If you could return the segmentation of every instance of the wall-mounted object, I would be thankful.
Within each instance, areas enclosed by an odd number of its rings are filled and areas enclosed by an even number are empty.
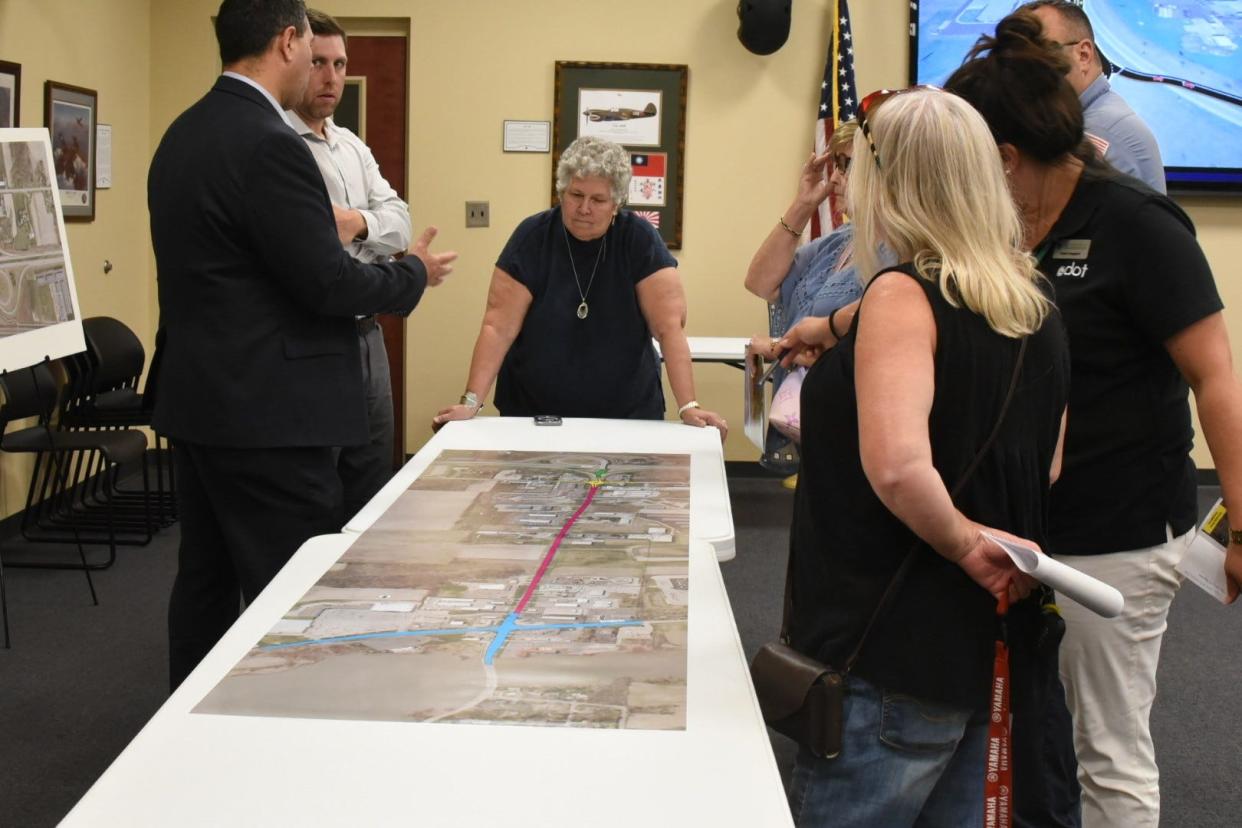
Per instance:
[[[654,225],[670,250],[682,247],[682,215],[688,73],[687,65],[571,62],[556,62],[553,129],[552,204],[556,204],[556,168],[563,150],[580,135],[592,135],[613,141],[629,150],[633,175],[626,206]]]
[[[57,186],[60,192],[61,205],[65,221],[93,221],[95,212],[95,193],[97,101],[97,91],[48,80],[45,84],[44,124],[48,128],[52,147],[54,172]]]
[[[95,181],[97,189],[108,189],[112,187],[112,126],[108,124],[97,124],[96,133],[96,168]]]
[[[20,112],[20,91],[21,65],[16,63],[0,60],[0,128],[11,128],[19,126]]]
[[[737,15],[739,19],[738,39],[747,50],[759,55],[772,54],[785,44],[790,31],[792,0],[738,0]]]
[[[551,151],[551,122],[545,121],[503,120],[503,152],[531,152],[542,153]]]

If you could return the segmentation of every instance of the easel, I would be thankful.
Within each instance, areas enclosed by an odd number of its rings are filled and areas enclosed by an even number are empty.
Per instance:
[[[58,475],[62,485],[67,478],[67,464],[59,456],[61,452],[56,446],[55,433],[51,426],[51,411],[39,413],[40,425],[44,430],[46,438],[46,446],[45,450],[49,457],[49,475]],[[59,563],[32,563],[10,564],[11,568],[68,569],[81,569],[86,577],[94,606],[99,604],[90,570],[76,526],[71,526],[81,562],[81,566]],[[11,640],[8,617],[2,555],[0,555],[0,614],[3,620],[5,649],[11,649]],[[37,367],[48,366],[50,372],[51,359],[46,354],[42,361],[25,369],[29,371],[35,400],[41,400],[40,388]],[[0,369],[0,376],[9,376],[10,372],[6,369]]]

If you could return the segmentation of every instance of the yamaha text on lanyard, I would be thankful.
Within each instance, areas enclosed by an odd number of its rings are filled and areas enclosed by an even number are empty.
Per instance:
[[[998,602],[997,609],[999,633],[995,646],[994,666],[989,711],[989,721],[985,773],[984,800],[984,828],[1009,828],[1012,824],[1013,781],[1011,747],[1010,676],[1005,619],[1009,604],[1007,592]]]

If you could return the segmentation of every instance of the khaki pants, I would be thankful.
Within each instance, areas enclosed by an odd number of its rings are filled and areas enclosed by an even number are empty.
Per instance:
[[[1092,556],[1058,556],[1059,560],[1118,588],[1125,598],[1125,609],[1117,618],[1105,619],[1062,596],[1059,602],[1068,628],[1060,652],[1061,675],[1074,724],[1074,743],[1079,765],[1084,828],[1155,828],[1159,823],[1159,775],[1150,728],[1150,713],[1156,690],[1156,672],[1169,609],[1182,578],[1174,569],[1194,536],[1194,530],[1169,541],[1151,548]]]

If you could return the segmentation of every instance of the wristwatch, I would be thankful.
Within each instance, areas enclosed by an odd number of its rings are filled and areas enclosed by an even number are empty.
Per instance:
[[[1230,528],[1229,533],[1229,540],[1230,544],[1242,544],[1242,530]]]
[[[461,397],[458,404],[467,405],[477,410],[483,407],[479,398],[473,391],[466,391]]]

